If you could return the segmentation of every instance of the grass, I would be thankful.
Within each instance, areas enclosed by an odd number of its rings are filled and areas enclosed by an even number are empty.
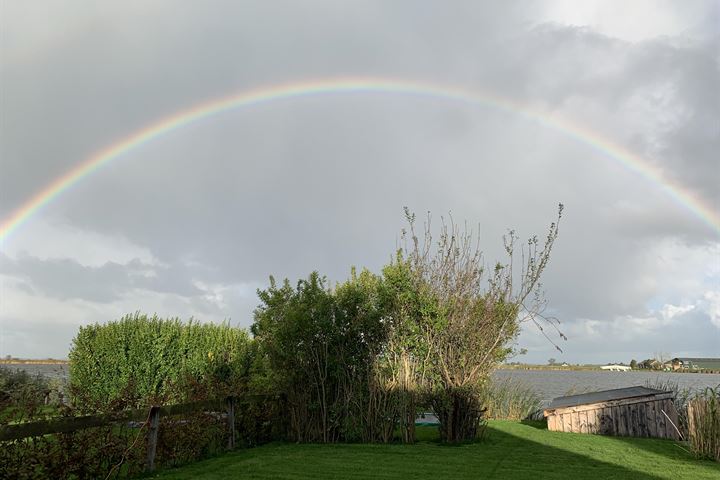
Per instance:
[[[419,442],[415,445],[339,444],[332,445],[275,443],[252,449],[240,450],[183,467],[158,473],[150,477],[169,480],[194,479],[340,479],[344,478],[419,479],[451,478],[456,479],[604,479],[695,479],[720,479],[720,463],[696,460],[676,443],[668,440],[622,438],[555,432],[549,432],[537,422],[490,421],[486,439],[482,442],[448,447],[437,442],[437,429],[430,427],[418,427]]]

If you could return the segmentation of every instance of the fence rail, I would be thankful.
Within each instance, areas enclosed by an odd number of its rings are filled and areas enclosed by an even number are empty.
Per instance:
[[[148,409],[136,409],[97,415],[58,418],[24,423],[0,426],[0,441],[11,441],[20,440],[30,437],[61,433],[67,433],[95,427],[107,426],[135,421],[143,422],[140,428],[149,425],[147,444],[147,451],[146,470],[151,471],[155,469],[155,455],[160,424],[160,417],[167,417],[201,411],[223,412],[227,414],[228,434],[228,449],[234,448],[236,440],[235,423],[235,413],[236,397],[229,397],[224,400],[214,400],[162,406],[153,406]]]

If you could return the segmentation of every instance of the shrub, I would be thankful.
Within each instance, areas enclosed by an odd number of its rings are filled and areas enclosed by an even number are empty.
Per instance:
[[[486,425],[485,410],[482,405],[477,387],[466,386],[464,387],[454,387],[436,388],[430,395],[430,404],[439,421],[439,431],[441,441],[455,443],[474,440],[482,438]]]
[[[353,271],[351,278],[333,290],[327,287],[325,278],[314,272],[305,280],[298,281],[294,289],[286,279],[280,286],[271,278],[270,288],[258,292],[262,303],[255,313],[255,322],[252,327],[260,355],[256,362],[265,361],[267,378],[260,380],[269,388],[265,393],[283,395],[286,401],[289,439],[299,441],[332,442],[342,440],[353,441],[365,438],[366,414],[369,400],[373,362],[381,347],[385,336],[385,328],[381,320],[382,311],[378,294],[378,277],[364,270],[358,275]]]
[[[150,317],[137,313],[113,322],[82,327],[75,338],[69,355],[70,365],[70,392],[75,406],[82,410],[112,410],[143,407],[152,404],[173,403],[242,393],[246,389],[250,359],[249,338],[246,331],[223,324],[201,324],[192,319],[185,323],[177,319],[162,319],[155,316]]]

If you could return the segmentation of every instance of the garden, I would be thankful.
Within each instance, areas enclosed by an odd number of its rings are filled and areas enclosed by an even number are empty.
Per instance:
[[[444,477],[565,478],[718,478],[720,467],[720,392],[714,390],[697,399],[682,425],[688,441],[681,443],[650,439],[615,438],[548,432],[541,420],[541,400],[524,386],[491,381],[492,370],[514,353],[513,344],[523,324],[531,323],[548,333],[548,340],[563,339],[556,320],[544,314],[545,303],[540,280],[558,234],[562,205],[544,240],[533,237],[522,243],[512,230],[504,239],[505,259],[488,267],[472,233],[444,220],[435,239],[428,220],[418,233],[414,215],[406,211],[408,226],[402,237],[404,244],[380,273],[352,269],[346,282],[331,284],[316,271],[294,283],[271,279],[267,288],[258,292],[260,301],[249,332],[227,324],[207,324],[135,313],[111,322],[81,327],[70,351],[70,381],[62,393],[29,376],[2,374],[0,388],[0,476],[8,478],[119,478],[159,474],[161,478],[431,478]],[[429,411],[437,418],[437,427],[418,426],[418,416]]]

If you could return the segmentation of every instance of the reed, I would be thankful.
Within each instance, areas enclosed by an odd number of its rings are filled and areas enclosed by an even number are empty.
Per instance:
[[[707,388],[688,402],[688,440],[693,453],[700,458],[707,458],[720,462],[720,385],[715,388]]]
[[[485,414],[485,418],[494,419],[515,420],[536,419],[538,412],[542,410],[542,401],[538,394],[529,386],[523,383],[509,379],[504,380],[490,380],[485,389],[483,389],[481,396],[481,403],[487,410]]]

